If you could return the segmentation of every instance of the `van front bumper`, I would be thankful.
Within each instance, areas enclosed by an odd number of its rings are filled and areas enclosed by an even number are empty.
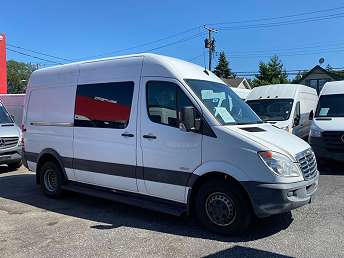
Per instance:
[[[20,146],[12,148],[0,150],[0,164],[8,164],[20,162],[22,158],[22,150],[21,146]]]
[[[255,214],[259,217],[267,217],[271,215],[283,213],[287,212],[305,205],[311,202],[312,196],[318,188],[319,172],[316,177],[310,180],[305,180],[300,182],[292,183],[283,183],[269,184],[258,182],[242,182],[249,195]]]

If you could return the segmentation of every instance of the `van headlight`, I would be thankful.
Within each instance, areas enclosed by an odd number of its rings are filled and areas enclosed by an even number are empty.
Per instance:
[[[300,169],[297,163],[295,163],[287,156],[276,152],[270,151],[261,151],[263,152],[258,152],[258,154],[263,161],[270,169],[275,174],[279,176],[286,177],[297,177],[302,176],[301,170]]]

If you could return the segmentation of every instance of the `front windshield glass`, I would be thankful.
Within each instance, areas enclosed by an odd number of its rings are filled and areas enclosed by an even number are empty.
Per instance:
[[[191,79],[184,79],[190,87],[202,102],[211,113],[222,125],[244,124],[248,124],[263,123],[259,118],[242,99],[233,92],[227,85],[210,81],[199,80]]]
[[[319,102],[318,105],[316,112],[315,117],[344,117],[344,94],[335,94],[333,95],[324,95],[320,96]]]
[[[13,121],[10,115],[1,103],[0,104],[0,124],[13,123]]]
[[[246,102],[260,118],[265,121],[284,121],[289,119],[293,104],[293,99],[261,99],[257,100],[250,100]]]

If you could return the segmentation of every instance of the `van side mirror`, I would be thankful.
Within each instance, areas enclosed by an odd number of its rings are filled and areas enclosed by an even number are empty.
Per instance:
[[[182,122],[186,130],[186,131],[190,131],[197,132],[200,130],[201,126],[201,120],[200,118],[196,118],[196,113],[194,107],[190,106],[186,106],[188,107],[184,107],[182,111]]]
[[[295,108],[295,113],[293,123],[293,127],[295,127],[299,125],[300,123],[301,116],[300,107],[300,102],[297,102]]]
[[[314,112],[312,109],[309,115],[309,120],[313,120],[314,116]]]
[[[293,126],[294,127],[298,126],[300,123],[300,116],[298,115],[294,117]]]

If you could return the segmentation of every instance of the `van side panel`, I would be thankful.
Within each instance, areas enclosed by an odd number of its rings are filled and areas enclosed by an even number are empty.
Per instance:
[[[300,121],[299,136],[304,139],[308,138],[308,135],[310,130],[311,120],[309,120],[309,116],[311,111],[315,112],[316,107],[318,98],[316,93],[314,89],[314,92],[310,92],[302,91],[299,92],[297,98],[300,102],[300,112],[301,116]]]
[[[26,151],[38,156],[43,150],[49,148],[54,150],[62,157],[73,158],[73,120],[75,89],[75,85],[71,84],[66,84],[66,86],[39,88],[29,91],[26,117],[25,118],[25,126],[27,130],[25,134],[25,147]],[[65,168],[68,179],[73,180],[74,176],[73,169],[70,167]],[[28,163],[30,169],[34,171],[36,170],[36,162],[29,160]]]

